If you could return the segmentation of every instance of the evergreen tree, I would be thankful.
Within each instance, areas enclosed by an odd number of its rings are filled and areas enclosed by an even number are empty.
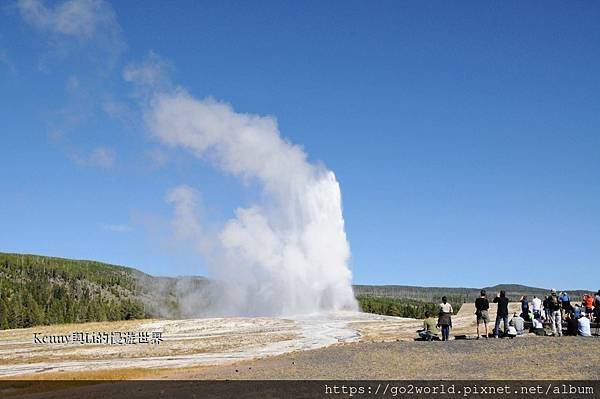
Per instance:
[[[144,307],[137,297],[141,291],[131,269],[94,262],[26,255],[0,253],[0,329],[29,327],[34,325],[94,321],[130,319],[144,317]]]
[[[14,297],[9,304],[9,327],[13,329],[16,328],[20,328],[24,327],[25,321],[24,312],[24,308],[21,303],[21,299],[18,297]]]
[[[64,315],[64,305],[61,300],[57,299],[53,299],[50,303],[48,310],[47,319],[47,324],[61,324],[65,322]]]
[[[0,298],[0,329],[8,329],[9,327],[9,322],[8,307],[5,302],[4,298]]]
[[[106,308],[107,306],[105,302],[101,302],[101,303],[98,307],[98,309],[96,319],[98,321],[107,321],[108,319],[107,310]]]
[[[44,315],[40,307],[33,297],[32,294],[27,295],[24,308],[25,312],[24,323],[23,327],[29,327],[45,323],[44,322]]]

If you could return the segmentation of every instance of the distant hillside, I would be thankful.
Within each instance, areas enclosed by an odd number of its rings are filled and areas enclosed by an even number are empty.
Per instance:
[[[518,300],[522,295],[542,297],[549,294],[549,289],[532,287],[515,284],[501,284],[490,287],[474,288],[427,287],[421,287],[397,285],[384,285],[380,286],[366,285],[353,285],[355,296],[366,296],[393,298],[402,298],[436,302],[440,300],[442,296],[447,296],[451,302],[452,297],[456,303],[462,303],[475,300],[479,295],[481,289],[485,289],[490,297],[492,297],[501,290],[505,290],[508,297],[512,300]],[[565,290],[572,298],[579,297],[583,294],[589,292],[582,290]]]
[[[211,299],[219,295],[210,295],[211,289],[210,281],[203,277],[155,277],[133,268],[107,264],[93,261],[20,254],[0,253],[0,329],[27,327],[44,324],[132,319],[148,317],[171,318],[199,317],[209,308]],[[472,288],[419,287],[395,285],[378,286],[364,285],[354,285],[354,291],[365,311],[403,316],[421,314],[446,295],[451,303],[458,305],[475,299],[479,294],[479,289]],[[486,288],[490,296],[503,288],[511,299],[516,300],[522,295],[545,295],[549,290],[518,285],[499,285]],[[572,297],[580,295],[585,291],[571,291]]]

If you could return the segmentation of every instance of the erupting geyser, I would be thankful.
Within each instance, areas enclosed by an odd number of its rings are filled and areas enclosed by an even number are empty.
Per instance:
[[[205,244],[199,245],[212,278],[219,282],[219,292],[214,313],[226,315],[278,315],[308,313],[326,310],[358,310],[351,286],[351,273],[348,267],[350,252],[344,228],[339,185],[333,172],[322,166],[309,163],[303,149],[281,138],[274,118],[234,112],[230,105],[210,99],[198,100],[182,89],[152,94],[146,114],[146,122],[151,131],[166,145],[186,147],[199,157],[205,156],[224,171],[243,178],[257,181],[264,195],[261,203],[236,210],[236,217],[226,222],[217,234],[208,234],[194,215],[194,191],[185,185],[170,191],[168,199],[175,207],[177,217]]]

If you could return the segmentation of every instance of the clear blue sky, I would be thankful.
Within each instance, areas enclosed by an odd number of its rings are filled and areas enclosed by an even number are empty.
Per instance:
[[[519,283],[545,287],[599,289],[600,280],[600,5],[595,2],[534,2],[262,1],[258,2],[196,1],[103,2],[98,0],[46,2],[4,2],[0,12],[0,95],[1,145],[0,250],[99,260],[131,266],[158,275],[205,274],[202,262],[189,248],[171,243],[166,230],[173,211],[164,199],[168,189],[183,183],[200,188],[210,218],[225,219],[254,195],[236,181],[184,152],[162,147],[144,130],[133,87],[122,79],[125,66],[153,54],[164,60],[173,80],[198,97],[210,96],[231,103],[237,111],[276,116],[283,136],[303,146],[312,161],[322,161],[335,172],[341,184],[355,283],[467,286]]]

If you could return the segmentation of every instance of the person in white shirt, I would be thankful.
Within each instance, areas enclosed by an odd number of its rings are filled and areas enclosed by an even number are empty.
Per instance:
[[[442,302],[439,306],[439,311],[438,326],[441,327],[442,333],[442,341],[448,341],[450,329],[452,328],[452,323],[451,318],[453,311],[451,304],[447,302],[447,296],[442,296]]]
[[[578,321],[578,334],[581,336],[587,337],[591,337],[591,330],[590,321],[586,314],[582,314]]]
[[[534,318],[532,322],[532,332],[537,335],[541,336],[545,336],[545,332],[541,319],[537,318]]]
[[[534,296],[532,302],[532,309],[534,316],[536,319],[541,317],[542,305],[542,301],[536,296]]]
[[[518,335],[517,331],[514,326],[510,325],[507,330],[506,336],[510,338],[513,338],[517,336]]]

